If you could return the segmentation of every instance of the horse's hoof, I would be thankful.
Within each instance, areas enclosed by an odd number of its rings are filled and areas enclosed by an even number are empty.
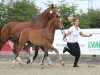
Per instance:
[[[41,68],[42,69],[44,69],[43,65]]]
[[[28,65],[30,62],[30,60],[28,60],[27,63]]]
[[[22,63],[18,63],[23,66],[25,65]]]
[[[32,64],[34,62],[32,61],[29,63]]]
[[[48,63],[49,66],[53,66],[53,64],[52,63]]]
[[[12,64],[12,68],[14,68],[14,66]]]
[[[66,63],[62,62],[62,66],[65,66],[65,64]]]

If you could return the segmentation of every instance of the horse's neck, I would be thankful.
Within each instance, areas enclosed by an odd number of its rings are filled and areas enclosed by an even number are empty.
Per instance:
[[[46,30],[45,28],[42,35],[45,35],[42,37],[46,37],[44,38],[50,42],[48,43],[51,43],[52,44],[54,40],[54,36],[55,30],[54,32],[50,31],[46,28]]]
[[[34,28],[39,29],[46,28],[46,25],[48,24],[49,20],[49,17],[48,19],[49,15],[47,14],[41,14],[38,18],[33,21],[33,23],[32,23]]]
[[[47,25],[49,21],[49,14],[47,13],[43,13],[43,15],[42,13],[38,19],[42,24],[43,22],[43,25]]]

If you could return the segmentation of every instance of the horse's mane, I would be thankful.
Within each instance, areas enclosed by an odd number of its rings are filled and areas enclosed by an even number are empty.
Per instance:
[[[46,13],[44,12],[46,12],[51,8],[49,8],[47,9],[40,14],[35,18],[33,18],[32,21],[31,19],[33,26],[36,21],[38,19]]]
[[[46,29],[47,28],[49,28],[53,20],[54,22],[55,18],[54,18],[52,19],[48,22]]]
[[[1,33],[1,29],[4,27],[2,26],[0,26],[0,31]]]

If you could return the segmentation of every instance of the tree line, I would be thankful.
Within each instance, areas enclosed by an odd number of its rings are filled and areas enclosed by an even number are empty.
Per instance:
[[[2,27],[7,23],[15,21],[18,22],[28,21],[34,19],[40,14],[40,10],[42,10],[35,4],[35,0],[31,1],[27,0],[15,0],[17,1],[7,2],[8,3],[2,2],[0,4],[0,28]],[[82,12],[82,11],[77,13],[76,10],[77,10],[77,6],[71,5],[73,6],[69,6],[68,3],[65,2],[65,0],[61,0],[59,4],[59,5],[56,6],[59,12],[61,13],[64,26],[66,29],[70,27],[71,25],[71,24],[68,20],[68,16],[72,15],[75,16],[79,17],[80,21],[80,27],[83,28],[100,28],[100,9],[91,9],[87,12]],[[48,2],[46,3],[47,7],[47,8],[53,3]]]

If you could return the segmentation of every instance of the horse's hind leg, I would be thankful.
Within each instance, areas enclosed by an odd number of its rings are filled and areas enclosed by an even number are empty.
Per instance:
[[[15,57],[13,61],[12,69],[13,68],[14,68],[16,60],[17,60],[21,63],[18,64],[21,64],[23,66],[22,60],[21,59],[18,54],[15,50],[13,50]]]
[[[38,54],[39,46],[35,46],[35,54],[33,58],[33,62],[34,61]]]
[[[60,55],[58,50],[51,45],[50,46],[51,50],[53,50],[58,54],[60,61],[61,59],[62,66],[65,66],[65,64],[61,56]]]
[[[18,54],[14,48],[13,51],[13,52],[15,56],[13,62],[12,68],[14,68],[16,60],[17,60]]]
[[[19,64],[23,65],[22,61],[18,54],[19,54],[20,50],[18,47],[18,43],[14,43],[14,47],[13,52],[15,56],[13,63],[12,68],[14,68],[16,60],[20,61],[19,62]]]
[[[33,60],[29,51],[27,50],[32,46],[34,45],[27,44],[24,48],[24,49],[28,54],[30,60],[27,61],[27,64],[30,63],[32,64]]]

